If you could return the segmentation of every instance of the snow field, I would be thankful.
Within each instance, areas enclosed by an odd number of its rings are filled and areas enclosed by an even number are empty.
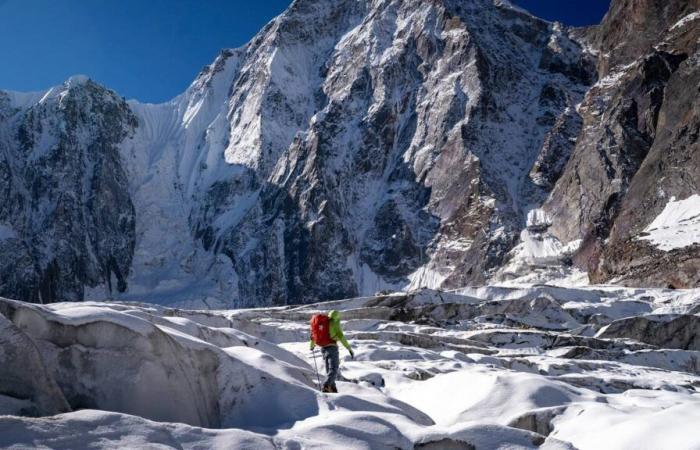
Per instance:
[[[668,342],[661,330],[639,342],[631,326],[629,337],[597,338],[613,321],[652,318],[662,327],[698,308],[699,292],[604,287],[573,289],[549,286],[465,288],[458,293],[430,291],[346,300],[305,306],[225,311],[184,311],[149,305],[118,303],[57,304],[40,307],[1,299],[0,312],[6,319],[0,332],[4,353],[33,343],[43,376],[31,376],[42,389],[24,390],[0,384],[0,430],[0,448],[72,448],[89,445],[95,448],[342,448],[346,449],[419,448],[622,448],[698,448],[700,441],[692,430],[700,410],[700,351],[696,348],[665,348],[649,341]],[[317,310],[341,309],[346,333],[357,354],[354,360],[341,348],[341,378],[338,395],[319,394],[308,344],[308,317]],[[29,378],[26,368],[9,363],[8,369]],[[41,410],[51,405],[65,405],[62,410]],[[539,321],[528,318],[535,307]],[[322,363],[317,351],[317,363],[323,377]]]

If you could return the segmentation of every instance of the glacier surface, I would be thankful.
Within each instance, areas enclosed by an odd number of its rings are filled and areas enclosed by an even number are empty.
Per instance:
[[[700,290],[627,289],[611,286],[572,288],[542,285],[467,287],[452,292],[425,290],[307,305],[256,309],[197,311],[134,303],[61,303],[41,306],[0,299],[0,448],[186,448],[501,449],[698,448],[700,441],[694,428],[700,419],[700,343],[692,337],[700,331]],[[313,312],[340,309],[346,333],[355,350],[355,360],[342,350],[339,395],[318,393],[313,356],[308,348],[308,319]]]

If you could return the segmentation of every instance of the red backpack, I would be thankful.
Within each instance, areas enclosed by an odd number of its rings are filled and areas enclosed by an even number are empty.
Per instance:
[[[330,336],[330,317],[324,314],[314,314],[310,320],[311,336],[314,343],[319,346],[322,347],[336,343]]]

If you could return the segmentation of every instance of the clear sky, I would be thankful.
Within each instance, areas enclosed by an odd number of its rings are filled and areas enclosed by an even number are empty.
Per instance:
[[[43,90],[60,83],[73,74],[84,74],[127,97],[149,102],[163,102],[184,91],[202,67],[212,62],[219,49],[242,46],[259,31],[263,25],[286,8],[291,0],[0,0],[0,89],[27,91]],[[609,0],[514,0],[517,4],[544,18],[574,25],[598,23],[607,9]]]
[[[610,0],[511,0],[512,2],[529,11],[536,16],[552,21],[556,20],[564,23],[568,25],[579,26],[598,24],[601,20],[608,9],[610,4]]]

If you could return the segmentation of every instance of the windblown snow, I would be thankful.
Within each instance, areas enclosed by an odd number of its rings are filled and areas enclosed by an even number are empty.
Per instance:
[[[359,298],[305,306],[225,311],[187,311],[134,303],[64,303],[42,306],[0,299],[0,414],[0,448],[193,448],[492,449],[615,449],[648,448],[698,449],[700,445],[696,427],[700,417],[700,290],[629,289],[604,286],[578,289],[549,286],[509,287],[492,286],[448,292],[424,290],[406,294]],[[356,353],[355,361],[342,349],[340,394],[319,394],[314,367],[322,363],[308,349],[308,319],[312,313],[333,308],[341,311],[345,331]]]
[[[672,198],[661,213],[645,229],[639,239],[650,241],[655,246],[664,251],[669,251],[690,246],[696,244],[700,244],[700,195],[695,194],[683,200],[676,200]]]

